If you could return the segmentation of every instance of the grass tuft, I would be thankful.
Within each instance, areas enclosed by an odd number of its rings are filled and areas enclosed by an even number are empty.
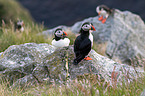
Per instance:
[[[38,33],[43,31],[44,27],[43,29],[43,25],[33,24],[35,23],[27,24],[26,24],[24,32],[15,31],[14,27],[14,23],[11,22],[10,24],[12,25],[9,26],[5,25],[4,20],[3,23],[2,27],[0,27],[1,32],[0,33],[1,33],[0,38],[0,52],[2,52],[8,48],[9,46],[13,45],[17,45],[27,43],[46,43],[50,44],[50,40],[48,39],[44,39],[44,36],[42,35],[37,35]]]

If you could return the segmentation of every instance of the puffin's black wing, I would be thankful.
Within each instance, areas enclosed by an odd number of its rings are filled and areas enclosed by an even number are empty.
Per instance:
[[[79,36],[75,39],[74,46],[74,50],[75,54],[78,53],[79,53],[79,49],[81,42],[82,41],[80,36]]]
[[[74,44],[74,52],[77,53],[78,53],[86,55],[90,52],[91,48],[91,41],[87,38],[81,38],[81,36],[78,36],[75,41]]]
[[[79,63],[82,59],[84,59],[87,54],[88,56],[89,51],[90,53],[91,47],[91,41],[87,38],[81,38],[81,36],[78,36],[75,41],[74,44],[74,50],[76,57],[74,60],[74,63],[75,65]]]
[[[91,43],[90,39],[86,38],[81,42],[79,49],[80,49],[81,54],[88,55],[89,51],[90,53],[91,47]]]

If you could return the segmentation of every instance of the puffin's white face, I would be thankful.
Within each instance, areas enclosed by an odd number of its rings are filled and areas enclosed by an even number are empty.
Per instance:
[[[104,9],[104,8],[99,6],[96,8],[96,12],[100,15],[104,15],[103,16],[107,14],[107,13]]]
[[[82,29],[85,31],[91,31],[89,30],[95,31],[95,29],[93,25],[89,23],[85,23],[87,24],[82,25]]]
[[[21,20],[20,19],[17,23],[17,25],[19,25],[23,26],[24,24],[25,23]]]
[[[82,26],[82,29],[85,31],[89,31],[90,30],[92,25],[90,24],[86,24]]]
[[[61,30],[57,30],[55,33],[56,36],[59,37],[63,37],[63,31]]]

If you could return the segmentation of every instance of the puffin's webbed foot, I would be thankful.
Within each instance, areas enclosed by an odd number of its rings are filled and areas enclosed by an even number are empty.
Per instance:
[[[93,59],[89,57],[87,57],[83,59],[87,60],[91,60]]]
[[[99,21],[103,20],[103,16],[102,16],[98,18]]]
[[[103,25],[105,22],[106,22],[107,18],[106,18],[102,20]]]

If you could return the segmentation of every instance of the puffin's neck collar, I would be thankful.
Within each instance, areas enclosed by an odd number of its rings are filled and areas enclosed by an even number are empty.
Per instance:
[[[58,37],[56,35],[54,39],[57,41],[61,39],[64,39],[66,37]]]
[[[89,36],[89,31],[85,31],[81,29],[80,31],[81,35],[84,35]]]

